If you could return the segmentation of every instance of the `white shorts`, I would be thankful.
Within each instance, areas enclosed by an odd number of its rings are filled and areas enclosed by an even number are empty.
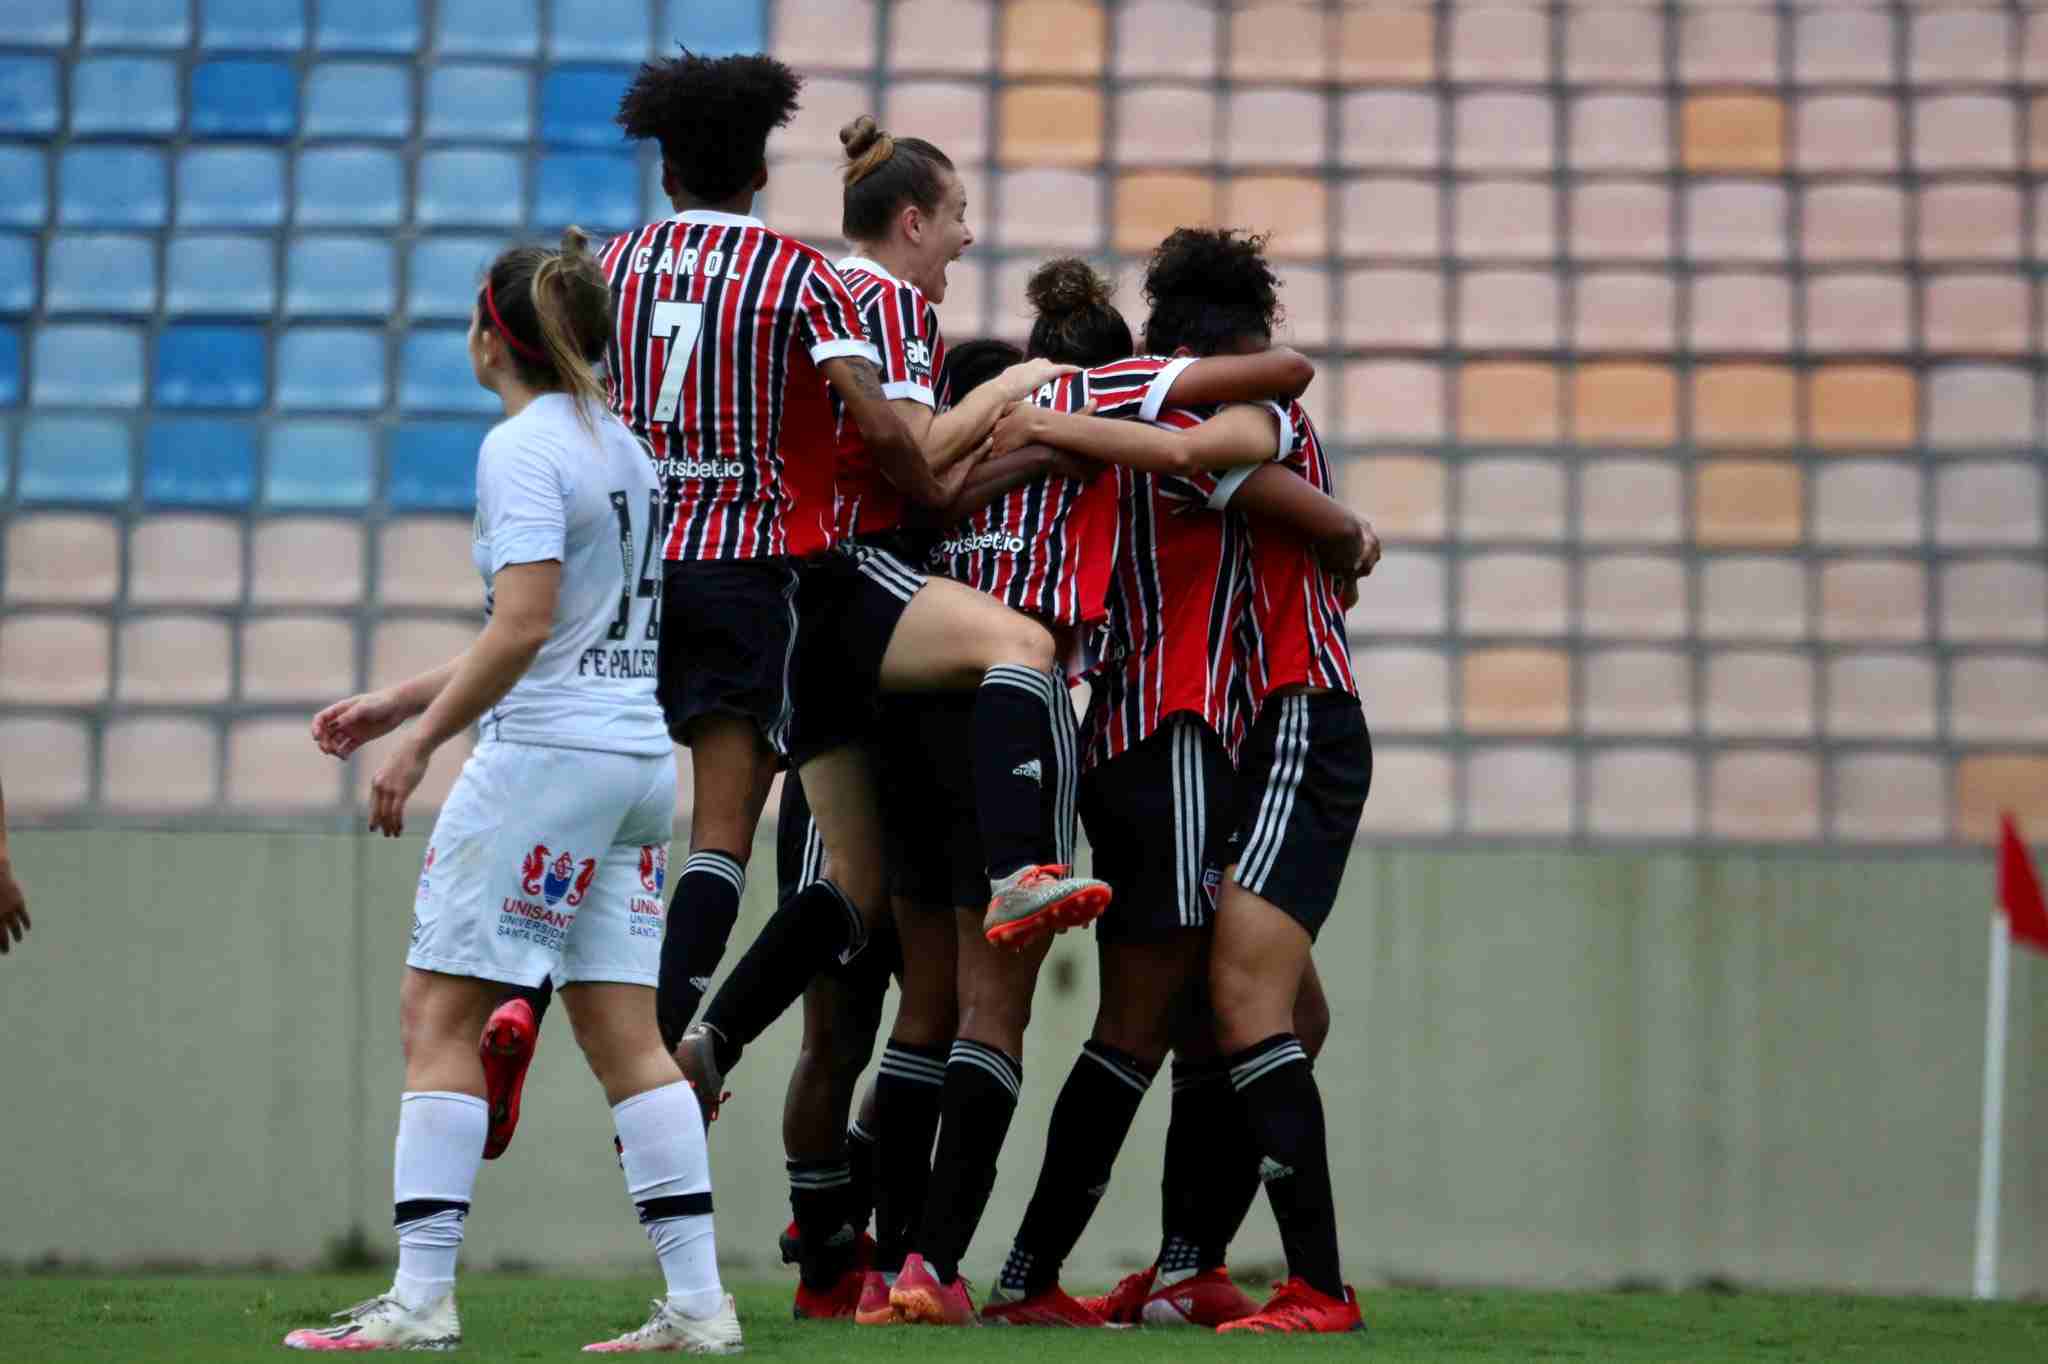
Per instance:
[[[580,981],[657,984],[664,923],[663,886],[675,811],[677,775],[673,753],[643,756],[485,740],[471,753],[436,822],[419,880],[408,965],[419,969],[533,987],[551,976],[558,987]]]

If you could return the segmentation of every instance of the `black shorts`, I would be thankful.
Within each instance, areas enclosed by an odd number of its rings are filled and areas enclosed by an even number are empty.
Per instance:
[[[687,745],[694,724],[707,715],[723,713],[749,718],[776,752],[785,752],[791,720],[790,685],[794,673],[799,622],[799,577],[796,560],[777,557],[742,560],[683,560],[664,564],[662,620],[658,652],[657,696],[672,738]]]
[[[1111,885],[1114,897],[1109,908],[1096,922],[1101,942],[1157,941],[1184,929],[1206,929],[1213,921],[1232,820],[1234,773],[1221,741],[1210,727],[1192,715],[1178,714],[1140,744],[1081,775],[1078,805],[1091,848],[1093,875]]]
[[[848,743],[865,739],[875,725],[881,663],[900,616],[927,578],[883,549],[844,541],[828,553],[803,562],[793,698],[794,720],[786,751],[793,767]]]
[[[824,857],[823,845],[796,772],[785,773],[777,825],[777,896],[779,905],[821,875]],[[864,948],[849,962],[834,961],[821,973],[854,988],[878,1010],[891,976],[902,976],[901,944],[890,914],[880,913]]]
[[[976,698],[970,691],[889,697],[883,703],[877,738],[892,893],[920,908],[948,910],[983,905],[990,898],[973,783],[972,717]]]
[[[1313,940],[1333,907],[1371,785],[1373,749],[1358,698],[1344,693],[1299,694],[1273,699],[1262,708],[1240,758],[1237,808],[1227,856],[1239,886],[1271,902],[1302,924]]]

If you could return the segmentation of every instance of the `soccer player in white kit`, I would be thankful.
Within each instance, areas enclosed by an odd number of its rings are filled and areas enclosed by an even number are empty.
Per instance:
[[[654,1005],[664,921],[659,885],[673,828],[677,777],[673,750],[655,692],[659,589],[651,588],[659,507],[655,470],[640,442],[606,410],[594,369],[612,328],[609,288],[580,231],[571,228],[559,253],[532,246],[510,249],[492,264],[475,306],[468,347],[478,382],[500,396],[506,419],[486,436],[478,461],[474,559],[485,585],[487,626],[453,662],[394,687],[336,703],[313,719],[313,739],[337,758],[416,717],[372,784],[371,826],[393,837],[437,747],[475,723],[480,737],[434,827],[418,886],[400,1013],[407,1075],[399,1110],[393,1189],[399,1260],[391,1289],[337,1315],[338,1325],[291,1332],[284,1344],[305,1350],[444,1349],[459,1343],[454,1270],[489,1121],[476,1038],[492,1008],[515,989],[553,979],[612,1112],[627,1186],[660,1259],[668,1290],[644,1326],[589,1351],[730,1353],[742,1346],[734,1305],[717,1278],[704,1124],[696,1098],[661,1041]]]

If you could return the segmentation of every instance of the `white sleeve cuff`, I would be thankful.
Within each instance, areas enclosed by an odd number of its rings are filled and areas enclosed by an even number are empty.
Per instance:
[[[1155,377],[1147,389],[1140,413],[1140,419],[1149,422],[1156,421],[1166,402],[1167,396],[1180,374],[1196,361],[1194,357],[1179,357],[1169,362]]]
[[[1291,451],[1294,434],[1288,408],[1276,403],[1268,402],[1261,404],[1276,416],[1279,428],[1278,443],[1275,459],[1284,461]]]
[[[814,362],[821,364],[832,359],[846,357],[857,357],[866,359],[880,368],[879,354],[873,345],[865,340],[846,339],[823,342],[811,347],[810,354]]]
[[[564,560],[564,533],[561,525],[524,524],[512,523],[493,527],[490,550],[491,570],[494,574],[509,565],[514,564]]]
[[[1211,510],[1223,511],[1235,494],[1248,478],[1264,465],[1249,465],[1236,468],[1219,478],[1206,504]]]
[[[882,389],[884,397],[890,400],[907,400],[914,401],[929,408],[937,408],[934,392],[930,386],[910,381],[899,381],[883,384]]]

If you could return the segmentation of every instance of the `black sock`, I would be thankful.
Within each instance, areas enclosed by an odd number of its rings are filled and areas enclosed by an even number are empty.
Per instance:
[[[517,997],[524,998],[529,1004],[533,1012],[536,1034],[551,1004],[553,996],[552,977],[543,980],[537,987],[523,988],[517,992]]]
[[[1328,1165],[1324,1112],[1309,1060],[1295,1035],[1284,1033],[1273,1036],[1228,1058],[1232,1084],[1245,1107],[1262,1155],[1260,1175],[1279,1227],[1291,1277],[1302,1279],[1321,1292],[1341,1299],[1344,1291],[1339,1260],[1332,1189]]]
[[[864,942],[864,930],[858,909],[829,879],[810,883],[778,908],[736,964],[705,1011],[704,1022],[713,1028],[720,1070],[729,1070],[744,1049],[796,1001],[815,974],[831,961],[848,959]]]
[[[850,1175],[846,1160],[838,1159],[786,1161],[792,1211],[798,1230],[800,1250],[799,1267],[803,1283],[815,1291],[829,1290],[850,1265],[856,1234],[846,1223],[846,1198]]]
[[[891,1274],[899,1270],[919,1228],[931,1183],[933,1142],[939,1125],[948,1051],[945,1045],[927,1047],[891,1041],[886,1045],[876,1080],[878,1141],[876,1155],[875,1212],[878,1268]]]
[[[1051,1115],[1041,1171],[999,1284],[1008,1292],[1029,1297],[1056,1284],[1064,1261],[1074,1248],[1107,1187],[1114,1163],[1154,1074],[1153,1069],[1125,1053],[1091,1040],[1085,1044],[1057,1099]]]
[[[1167,1273],[1223,1267],[1231,1244],[1259,1191],[1259,1151],[1243,1104],[1230,1085],[1228,1070],[1221,1060],[1186,1062],[1175,1060],[1172,1073],[1172,1104],[1166,1140],[1162,1190],[1162,1244],[1157,1267]]]
[[[657,1001],[658,1022],[667,1048],[673,1049],[690,1022],[724,954],[731,928],[736,920],[745,883],[745,867],[741,861],[722,851],[705,850],[692,853],[685,862],[671,898],[667,928],[662,945]]]
[[[1001,665],[988,669],[976,693],[971,724],[976,805],[989,877],[999,880],[1026,866],[1054,861],[1054,832],[1047,824],[1047,792],[1058,789],[1068,776],[1057,754],[1050,675],[1019,665]]]
[[[954,1042],[946,1068],[937,1150],[933,1162],[930,1192],[917,1241],[918,1249],[939,1281],[949,1284],[957,1278],[960,1261],[977,1228],[996,1180],[998,1156],[1017,1106],[1022,1076],[1021,1063],[995,1048],[967,1040]]]
[[[856,1117],[849,1125],[846,1137],[847,1163],[849,1171],[849,1183],[846,1193],[846,1219],[857,1234],[867,1229],[874,1210],[876,1173],[876,1139]]]

